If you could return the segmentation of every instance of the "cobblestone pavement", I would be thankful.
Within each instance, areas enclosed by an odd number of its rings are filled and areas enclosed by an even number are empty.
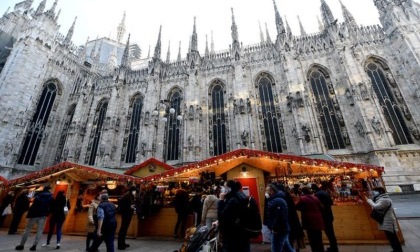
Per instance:
[[[406,252],[416,252],[420,251],[420,211],[418,210],[420,205],[420,194],[410,194],[408,195],[394,195],[392,196],[397,216],[406,242],[402,249]],[[127,241],[131,246],[125,250],[128,251],[161,252],[171,252],[178,249],[181,245],[181,241],[170,238],[140,238]],[[79,236],[75,236],[63,235],[61,245],[60,251],[73,252],[84,251],[85,245],[85,237]],[[384,245],[339,245],[340,252],[386,252],[391,250],[390,246]],[[20,243],[21,235],[7,235],[6,230],[0,230],[0,251],[14,251],[14,247]],[[252,244],[251,251],[260,252],[270,251],[269,244]],[[36,251],[57,251],[54,244],[49,247],[44,247],[38,246]],[[29,251],[34,239],[34,234],[31,234],[25,246],[25,251]],[[308,247],[300,251],[304,252],[310,252],[310,248]],[[100,247],[100,251],[106,251],[104,244]],[[43,235],[43,241],[45,241],[46,235]]]

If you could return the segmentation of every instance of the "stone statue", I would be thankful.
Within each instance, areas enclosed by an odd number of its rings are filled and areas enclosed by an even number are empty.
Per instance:
[[[414,137],[415,139],[420,140],[420,135],[419,131],[414,125],[410,125],[409,128],[409,130]]]
[[[381,131],[382,129],[380,121],[374,116],[371,121],[371,124],[374,131],[379,135],[381,135]]]
[[[306,142],[310,142],[311,139],[310,134],[310,129],[307,125],[303,125],[301,128],[303,133],[304,138]]]
[[[241,114],[245,114],[245,107],[243,99],[241,98],[239,101],[239,109]]]
[[[246,130],[244,130],[241,135],[242,145],[246,147],[248,143],[249,139],[249,132]]]
[[[342,133],[343,139],[346,145],[350,145],[350,140],[349,135],[346,129],[344,128],[342,131]]]
[[[192,105],[190,105],[189,110],[189,115],[188,113],[189,119],[190,120],[194,120],[194,106]]]
[[[246,105],[247,103],[247,111],[250,115],[252,112],[252,110],[250,98],[247,98]]]
[[[394,94],[397,101],[401,103],[403,102],[403,98],[399,90],[398,89],[394,89]]]
[[[363,126],[360,120],[359,119],[355,125],[356,130],[359,134],[360,136],[364,137],[365,135],[364,127]]]
[[[364,100],[369,100],[369,94],[365,83],[364,82],[360,82],[359,85],[361,97]]]
[[[391,73],[390,72],[386,72],[386,77],[389,83],[392,87],[395,87],[395,81]]]
[[[237,101],[235,98],[233,101],[233,111],[234,115],[237,115],[239,113],[238,104],[237,106]]]
[[[140,151],[142,156],[145,156],[146,154],[146,148],[147,144],[144,140],[142,143],[141,141],[141,150]]]
[[[351,89],[346,89],[346,93],[345,91],[348,102],[349,100],[349,105],[352,106],[354,105],[354,98],[350,90]]]
[[[401,109],[403,113],[407,120],[411,120],[411,116],[412,117],[406,104],[403,104],[401,107]]]
[[[203,117],[202,109],[200,105],[199,107],[197,104],[197,116],[199,121],[201,122]]]
[[[194,140],[191,134],[190,136],[189,134],[188,139],[188,149],[191,151],[193,148]]]
[[[331,82],[328,84],[328,88],[331,95],[333,95],[335,93],[334,88],[332,83]]]

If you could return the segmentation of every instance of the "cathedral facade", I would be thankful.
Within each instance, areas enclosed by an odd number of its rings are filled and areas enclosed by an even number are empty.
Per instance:
[[[55,10],[57,1],[47,10],[45,0],[32,9],[33,0],[26,0],[15,5],[13,10],[4,14],[0,20],[0,173],[7,178],[15,177],[24,172],[40,169],[65,160],[90,166],[127,169],[152,157],[175,166],[199,161],[241,148],[247,148],[302,156],[327,155],[338,161],[379,165],[385,168],[384,179],[390,191],[420,191],[420,81],[416,79],[420,74],[420,5],[410,0],[373,0],[380,14],[381,25],[361,27],[342,3],[344,22],[338,22],[325,1],[320,1],[322,17],[319,33],[307,34],[302,26],[300,36],[293,35],[287,21],[283,20],[274,1],[273,15],[277,34],[272,38],[261,31],[261,42],[252,46],[240,43],[233,9],[231,28],[231,45],[224,51],[214,52],[213,40],[203,53],[198,51],[195,19],[187,55],[178,54],[177,60],[162,59],[160,30],[153,55],[141,58],[139,48],[121,40],[125,33],[124,18],[119,27],[117,40],[105,38],[87,42],[85,46],[77,47],[71,43],[75,22],[66,35],[59,34],[58,15]]]

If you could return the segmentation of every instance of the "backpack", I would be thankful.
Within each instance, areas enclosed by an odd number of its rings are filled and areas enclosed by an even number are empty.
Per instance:
[[[240,209],[238,221],[237,220],[238,224],[246,236],[250,238],[257,238],[261,233],[262,227],[262,223],[258,205],[255,200],[252,196],[248,196],[245,198],[240,200]]]

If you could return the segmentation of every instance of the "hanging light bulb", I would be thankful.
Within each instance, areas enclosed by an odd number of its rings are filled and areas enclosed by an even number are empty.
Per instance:
[[[167,117],[163,117],[162,120],[162,122],[166,123],[167,121]]]
[[[169,111],[170,114],[174,114],[175,113],[175,109],[174,108],[170,108]]]
[[[156,108],[153,112],[152,110],[152,115],[155,116],[157,116],[159,113],[157,109]]]
[[[177,118],[178,121],[182,121],[183,117],[182,115],[178,115]]]

